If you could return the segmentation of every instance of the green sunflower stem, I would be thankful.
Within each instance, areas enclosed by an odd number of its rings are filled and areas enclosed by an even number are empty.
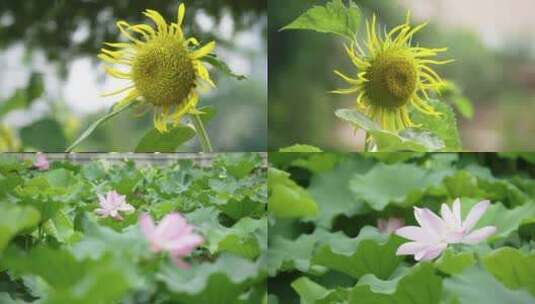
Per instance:
[[[192,122],[197,134],[198,134],[201,145],[203,152],[208,153],[213,152],[213,148],[201,118],[199,114],[192,114]]]

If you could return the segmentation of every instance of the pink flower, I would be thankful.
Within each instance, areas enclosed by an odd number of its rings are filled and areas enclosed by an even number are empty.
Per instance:
[[[103,217],[110,217],[116,220],[123,220],[122,216],[118,213],[121,212],[130,213],[134,211],[134,207],[126,202],[126,198],[124,195],[120,195],[115,191],[106,192],[106,196],[98,195],[99,199],[100,208],[95,209],[95,213]]]
[[[181,214],[177,213],[172,213],[167,215],[160,221],[159,225],[155,225],[150,215],[145,213],[141,215],[139,222],[141,230],[149,242],[151,251],[156,252],[165,251],[169,253],[175,265],[181,268],[187,268],[190,266],[181,259],[190,254],[193,250],[204,242],[203,238],[199,235],[193,232],[193,226],[189,225]]]
[[[36,155],[34,164],[32,165],[36,168],[40,170],[48,170],[50,166],[50,165],[46,157],[43,153],[39,152]]]
[[[441,207],[441,218],[427,208],[414,208],[414,215],[420,227],[416,226],[407,226],[396,230],[396,234],[412,241],[403,244],[397,250],[396,255],[414,255],[415,260],[420,261],[431,260],[437,257],[447,248],[448,244],[462,243],[465,244],[475,244],[484,240],[496,232],[496,226],[485,226],[472,232],[474,226],[484,213],[490,204],[488,200],[482,201],[477,204],[470,210],[463,223],[461,217],[461,209],[460,200],[456,198],[451,209],[444,203]]]
[[[379,218],[377,221],[377,227],[378,229],[381,233],[390,234],[394,232],[398,229],[402,227],[404,224],[404,220],[401,218],[394,217],[390,217],[387,219]]]

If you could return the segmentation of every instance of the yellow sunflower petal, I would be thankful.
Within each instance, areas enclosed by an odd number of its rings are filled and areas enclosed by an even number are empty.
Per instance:
[[[334,70],[334,73],[343,79],[347,82],[351,84],[353,84],[357,85],[363,82],[360,80],[351,78],[345,75],[337,70]]]
[[[197,60],[194,63],[194,65],[197,71],[197,73],[199,77],[200,78],[208,83],[213,87],[215,87],[215,85],[210,77],[209,73],[207,69],[202,62],[201,62]]]
[[[116,24],[122,34],[130,40],[136,43],[140,44],[144,43],[138,39],[137,39],[131,35],[128,31],[130,27],[130,26],[127,22],[123,21],[118,21]]]
[[[190,44],[194,46],[196,46],[200,44],[198,40],[196,38],[192,37],[186,40],[186,45],[189,46]]]
[[[181,26],[184,19],[185,11],[185,5],[182,3],[181,3],[178,8],[177,17],[177,24],[179,27]]]
[[[106,73],[116,78],[123,79],[131,79],[131,74],[108,66],[105,68]]]
[[[212,41],[203,46],[197,50],[193,51],[190,56],[191,56],[192,59],[198,59],[203,57],[207,55],[213,51],[215,47],[215,41]]]
[[[159,12],[153,10],[147,9],[143,14],[148,17],[154,22],[158,29],[158,34],[161,35],[167,34],[168,30],[167,28],[167,24],[165,20]]]

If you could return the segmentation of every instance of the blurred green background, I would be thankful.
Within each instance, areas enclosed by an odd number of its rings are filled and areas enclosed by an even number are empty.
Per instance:
[[[140,13],[147,8],[159,11],[168,22],[176,20],[178,0],[114,0],[110,1],[54,0],[47,1],[25,0],[21,1],[0,1],[0,134],[0,151],[25,151],[29,150],[62,151],[92,122],[105,113],[118,97],[100,97],[101,93],[124,87],[124,82],[107,77],[96,57],[103,42],[114,42],[120,38],[115,24],[119,19],[134,23],[151,23]],[[216,151],[262,151],[266,149],[267,125],[267,0],[185,0],[186,8],[185,33],[199,38],[202,43],[214,39],[218,44],[216,52],[236,73],[248,75],[248,79],[240,81],[226,77],[215,70],[212,75],[218,87],[201,97],[199,106],[214,105],[217,115],[207,126]],[[136,118],[133,112],[125,112],[103,125],[76,149],[80,151],[132,151],[143,135],[152,128],[152,115]],[[196,138],[181,149],[188,151],[199,151],[199,145]]]
[[[535,149],[535,59],[535,20],[530,12],[535,11],[535,2],[528,0],[499,1],[495,0],[397,0],[393,1],[375,0],[355,0],[363,12],[363,19],[374,13],[378,15],[380,26],[390,28],[403,22],[408,8],[412,13],[412,24],[430,21],[429,25],[416,36],[412,43],[427,47],[448,47],[449,51],[441,58],[455,58],[455,63],[435,68],[443,77],[455,83],[461,91],[443,96],[442,100],[452,103],[456,109],[464,149],[474,151],[510,151]],[[356,96],[330,94],[327,92],[345,85],[333,72],[334,68],[350,73],[354,68],[342,49],[342,40],[332,36],[309,31],[278,31],[314,4],[323,4],[328,1],[293,0],[271,0],[269,6],[269,119],[268,147],[271,151],[297,143],[316,145],[327,150],[353,151],[362,149],[363,134],[354,132],[351,126],[335,117],[334,112],[337,108],[352,107]],[[471,114],[470,103],[473,107]]]

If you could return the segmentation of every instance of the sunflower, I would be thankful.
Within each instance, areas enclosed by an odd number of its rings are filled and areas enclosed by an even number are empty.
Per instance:
[[[124,21],[118,21],[117,26],[123,36],[127,38],[129,42],[113,43],[104,43],[109,48],[103,48],[98,57],[107,63],[128,66],[128,71],[121,70],[109,65],[105,67],[106,73],[115,78],[131,80],[129,85],[116,91],[102,95],[107,96],[126,93],[125,97],[120,101],[119,105],[129,103],[139,97],[143,97],[143,101],[154,106],[154,126],[161,133],[166,132],[169,123],[177,125],[184,114],[195,113],[199,95],[198,88],[203,85],[215,86],[208,72],[201,59],[211,53],[215,47],[215,42],[210,42],[203,46],[194,38],[185,38],[181,27],[186,9],[183,3],[178,6],[178,17],[176,23],[167,24],[163,17],[156,11],[148,9],[142,13],[156,24],[155,28],[145,24],[131,25]]]
[[[403,129],[415,126],[409,116],[409,107],[411,106],[422,113],[435,116],[440,115],[426,102],[431,92],[438,93],[443,84],[442,78],[428,65],[433,64],[444,64],[454,61],[450,60],[439,61],[431,59],[436,55],[447,50],[447,48],[426,48],[418,46],[411,46],[411,38],[427,24],[424,23],[412,28],[409,23],[410,14],[407,14],[406,22],[394,28],[389,32],[384,34],[384,38],[377,34],[376,27],[376,18],[374,14],[371,21],[366,23],[367,37],[366,45],[367,54],[356,40],[349,45],[344,45],[346,52],[359,72],[355,78],[349,77],[336,70],[334,72],[352,86],[348,88],[336,90],[332,93],[345,94],[357,93],[356,102],[357,109],[363,112],[386,130],[398,132]]]

